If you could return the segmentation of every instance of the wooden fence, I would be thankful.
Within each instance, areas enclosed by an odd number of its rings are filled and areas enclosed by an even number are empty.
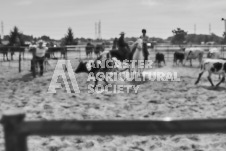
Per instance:
[[[27,151],[27,137],[33,135],[45,136],[48,135],[103,135],[160,135],[185,134],[205,134],[222,133],[226,133],[226,119],[207,119],[185,120],[152,120],[146,121],[140,120],[136,120],[128,121],[114,120],[96,121],[86,120],[78,121],[80,120],[62,121],[24,121],[25,114],[21,113],[19,114],[4,114],[1,121],[3,125],[5,138],[5,147],[6,151]]]

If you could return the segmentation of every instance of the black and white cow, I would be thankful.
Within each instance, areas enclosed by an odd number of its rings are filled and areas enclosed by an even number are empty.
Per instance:
[[[165,61],[165,58],[163,53],[157,52],[155,58],[155,62],[159,68],[160,64],[161,66],[161,62],[164,62],[164,64],[166,64]]]
[[[184,65],[185,65],[187,60],[190,60],[190,66],[192,66],[192,59],[198,59],[200,65],[201,65],[204,53],[204,49],[199,47],[192,47],[188,48],[185,48],[184,52],[185,56],[185,60]]]
[[[173,62],[177,65],[179,65],[177,63],[179,59],[179,63],[183,64],[183,59],[184,61],[185,56],[184,52],[180,51],[176,51],[174,54],[174,58]]]
[[[211,75],[213,74],[222,75],[222,79],[221,80],[216,86],[216,87],[220,85],[221,83],[225,81],[226,67],[226,60],[220,59],[207,59],[203,60],[201,67],[202,71],[199,74],[197,81],[196,80],[195,84],[198,84],[200,80],[201,77],[206,70],[208,73],[208,77],[207,77],[212,86],[214,86],[213,81],[212,83]]]

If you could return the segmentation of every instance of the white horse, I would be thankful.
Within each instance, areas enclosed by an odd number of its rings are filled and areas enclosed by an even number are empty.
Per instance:
[[[143,66],[137,66],[139,65],[138,62],[139,60],[139,62],[143,61],[144,62],[144,66],[143,67],[145,66],[145,59],[143,51],[143,41],[140,37],[132,46],[132,48],[136,47],[136,49],[134,53],[132,55],[132,60],[135,61],[136,61],[134,65],[132,64],[131,64],[133,69],[134,67],[138,73],[139,69],[141,73],[144,69],[144,68],[141,67]]]

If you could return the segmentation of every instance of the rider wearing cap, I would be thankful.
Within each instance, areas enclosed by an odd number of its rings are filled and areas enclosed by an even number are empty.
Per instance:
[[[142,29],[142,35],[140,37],[143,41],[143,50],[145,58],[146,61],[148,58],[149,53],[147,48],[147,44],[149,40],[149,38],[150,37],[146,36],[146,29]]]
[[[125,33],[123,32],[120,33],[120,38],[118,39],[118,43],[117,41],[119,51],[122,51],[124,54],[125,59],[128,59],[129,54],[130,50],[130,49],[127,43],[125,42],[124,37]]]

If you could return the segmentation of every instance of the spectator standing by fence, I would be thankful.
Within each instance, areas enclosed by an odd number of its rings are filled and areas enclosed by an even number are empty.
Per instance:
[[[46,52],[48,48],[43,45],[43,41],[41,40],[40,39],[37,43],[37,47],[35,48],[35,52],[33,52],[33,66],[35,69],[35,65],[38,64],[40,68],[40,76],[44,75],[43,74],[44,63],[45,57]]]

